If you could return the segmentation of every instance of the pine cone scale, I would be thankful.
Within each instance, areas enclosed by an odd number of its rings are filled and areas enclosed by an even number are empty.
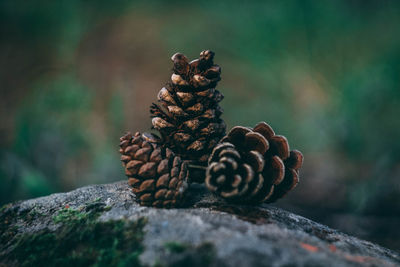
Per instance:
[[[187,162],[182,160],[168,149],[162,148],[159,143],[159,139],[153,135],[136,133],[134,136],[128,134],[122,137],[120,145],[121,149],[121,159],[125,165],[125,174],[129,177],[128,182],[131,187],[133,192],[136,196],[137,200],[141,205],[159,207],[175,207],[182,204],[183,197],[187,187]]]

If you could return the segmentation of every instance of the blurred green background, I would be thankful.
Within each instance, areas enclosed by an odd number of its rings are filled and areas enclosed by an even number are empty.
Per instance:
[[[171,74],[170,56],[179,51],[194,59],[202,49],[210,49],[216,52],[215,62],[222,66],[222,79],[218,88],[226,95],[222,105],[225,111],[224,116],[229,128],[235,125],[252,126],[262,120],[269,122],[279,134],[287,136],[292,147],[305,153],[305,161],[299,186],[285,199],[276,204],[345,232],[400,250],[400,117],[400,2],[359,0],[327,1],[245,1],[145,1],[8,1],[0,0],[0,203],[41,196],[90,184],[111,182],[125,179],[118,155],[119,138],[126,130],[144,131],[150,128],[148,107]]]

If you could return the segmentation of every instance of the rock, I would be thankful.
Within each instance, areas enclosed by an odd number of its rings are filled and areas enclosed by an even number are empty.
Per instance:
[[[190,189],[194,197],[188,200],[188,206],[181,209],[158,209],[137,206],[126,181],[112,184],[87,186],[68,193],[61,193],[7,205],[0,209],[0,266],[82,266],[95,265],[112,266],[116,265],[143,266],[400,266],[400,254],[375,244],[352,237],[292,213],[267,205],[254,207],[228,204],[207,193],[203,186],[195,185]]]

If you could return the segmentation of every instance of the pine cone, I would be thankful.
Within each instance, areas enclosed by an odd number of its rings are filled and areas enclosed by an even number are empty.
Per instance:
[[[159,131],[166,146],[186,160],[191,160],[197,163],[201,163],[206,164],[211,151],[218,142],[225,134],[226,125],[220,117],[223,111],[218,103],[223,99],[223,95],[215,88],[220,78],[221,68],[213,63],[214,53],[208,50],[201,52],[199,59],[194,60],[189,63],[187,57],[180,53],[174,54],[171,59],[174,63],[171,81],[165,87],[161,89],[158,95],[158,104],[153,103],[150,109],[153,127]]]
[[[169,208],[180,206],[187,187],[187,179],[188,175],[187,167],[187,163],[183,161],[170,150],[161,147],[159,137],[147,133],[141,134],[138,131],[133,137],[130,132],[120,138],[120,146],[121,160],[125,169],[126,174],[129,178],[129,183],[133,188],[132,190],[136,196],[137,201],[142,205],[146,206],[163,207]]]
[[[221,141],[214,149],[210,157],[206,173],[205,183],[209,190],[216,193],[227,200],[243,203],[257,203],[266,202],[271,203],[282,197],[296,186],[299,180],[299,170],[302,165],[303,160],[303,156],[300,151],[294,150],[290,151],[288,141],[284,136],[276,135],[271,127],[266,122],[261,122],[254,127],[254,129],[238,126],[234,127]]]

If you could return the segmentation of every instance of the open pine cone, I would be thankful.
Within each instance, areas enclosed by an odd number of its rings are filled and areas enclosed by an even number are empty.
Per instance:
[[[266,122],[261,122],[252,129],[247,127],[235,126],[221,141],[214,149],[209,159],[209,165],[206,172],[205,184],[209,190],[228,200],[243,203],[250,203],[273,202],[282,197],[296,186],[299,181],[299,170],[302,165],[303,160],[303,156],[300,151],[294,150],[290,151],[288,141],[284,136],[276,135],[272,128]]]
[[[125,169],[125,173],[129,178],[129,183],[132,187],[137,200],[141,205],[168,208],[180,206],[185,192],[187,188],[187,178],[188,174],[187,167],[187,163],[174,154],[170,149],[161,147],[159,137],[147,133],[141,134],[138,132],[134,135],[128,133],[120,138],[120,146],[121,160]]]
[[[201,51],[199,59],[194,60],[189,63],[187,57],[180,53],[174,54],[171,59],[174,62],[173,73],[171,77],[171,82],[161,89],[158,95],[158,104],[153,103],[150,109],[153,127],[159,131],[166,146],[171,149],[185,160],[191,160],[198,163],[206,164],[211,151],[218,142],[225,134],[226,127],[224,121],[220,118],[222,110],[218,103],[223,99],[223,95],[215,88],[220,78],[221,68],[213,63],[214,54],[211,50]]]

